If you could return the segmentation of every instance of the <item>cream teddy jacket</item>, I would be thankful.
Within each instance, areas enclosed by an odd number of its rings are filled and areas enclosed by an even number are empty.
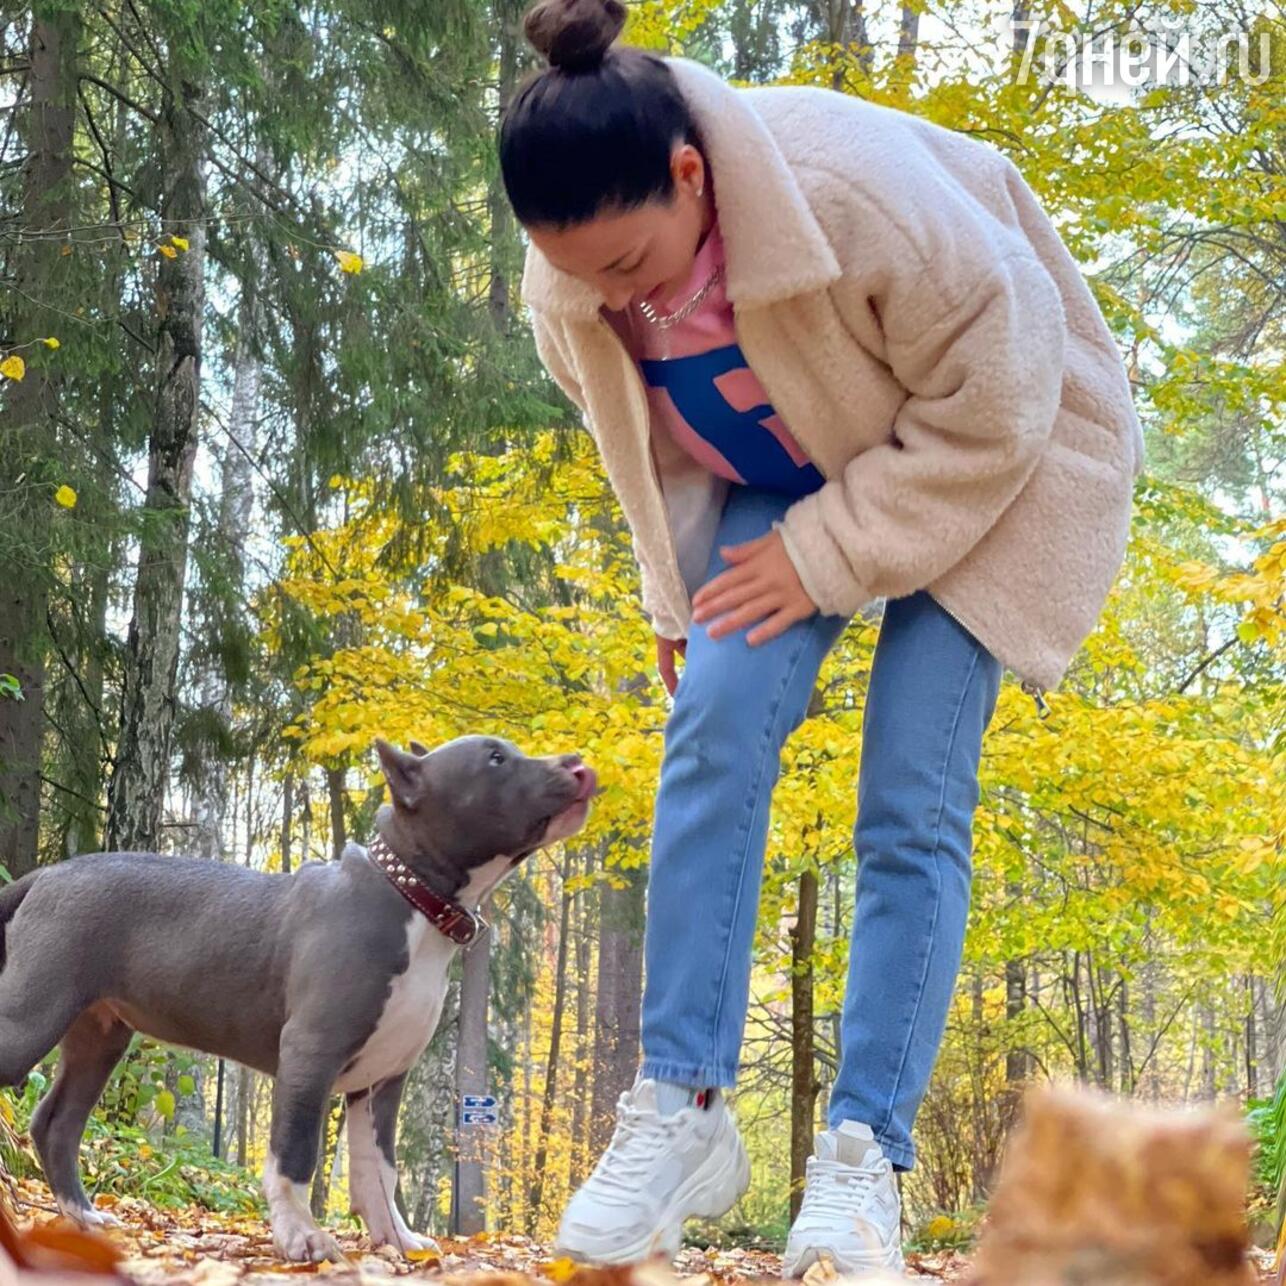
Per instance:
[[[1053,688],[1097,618],[1124,554],[1134,478],[1142,464],[1142,434],[1119,352],[1080,270],[1013,163],[989,145],[903,112],[825,89],[785,86],[736,89],[696,62],[668,59],[702,135],[725,245],[727,290],[742,351],[778,412],[826,480],[822,488],[792,504],[777,527],[804,589],[823,613],[850,615],[872,600],[925,589],[1027,685]],[[632,534],[645,608],[662,637],[686,637],[692,595],[702,582],[727,484],[686,455],[650,417],[641,375],[596,287],[554,268],[532,245],[521,284],[542,362],[585,417]]]

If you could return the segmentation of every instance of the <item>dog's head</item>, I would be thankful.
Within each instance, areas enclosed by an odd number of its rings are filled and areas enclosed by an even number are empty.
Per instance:
[[[451,898],[470,885],[485,884],[488,888],[536,849],[571,836],[582,828],[588,815],[590,797],[598,791],[597,775],[575,754],[531,757],[503,737],[469,734],[430,750],[413,741],[406,752],[379,738],[374,742],[393,803],[382,806],[375,823],[391,849],[433,888]]]

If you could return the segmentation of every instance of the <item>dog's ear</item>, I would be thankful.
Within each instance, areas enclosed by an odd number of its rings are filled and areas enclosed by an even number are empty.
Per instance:
[[[413,740],[408,743],[409,750],[414,754],[421,757],[426,756],[430,753],[428,749],[419,742]]]
[[[418,756],[400,750],[382,738],[376,738],[374,744],[380,760],[382,770],[391,792],[395,805],[404,811],[414,812],[422,795],[422,763]]]

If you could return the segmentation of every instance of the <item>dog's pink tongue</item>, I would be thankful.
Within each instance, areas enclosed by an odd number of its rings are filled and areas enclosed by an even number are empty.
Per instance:
[[[593,769],[585,765],[583,775],[580,779],[580,788],[574,802],[581,802],[596,793],[598,784],[597,776]]]

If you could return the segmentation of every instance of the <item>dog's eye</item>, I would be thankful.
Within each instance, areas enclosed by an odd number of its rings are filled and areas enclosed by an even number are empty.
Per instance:
[[[489,757],[489,761],[493,764],[499,765],[505,763],[505,757],[500,750],[492,750]]]

